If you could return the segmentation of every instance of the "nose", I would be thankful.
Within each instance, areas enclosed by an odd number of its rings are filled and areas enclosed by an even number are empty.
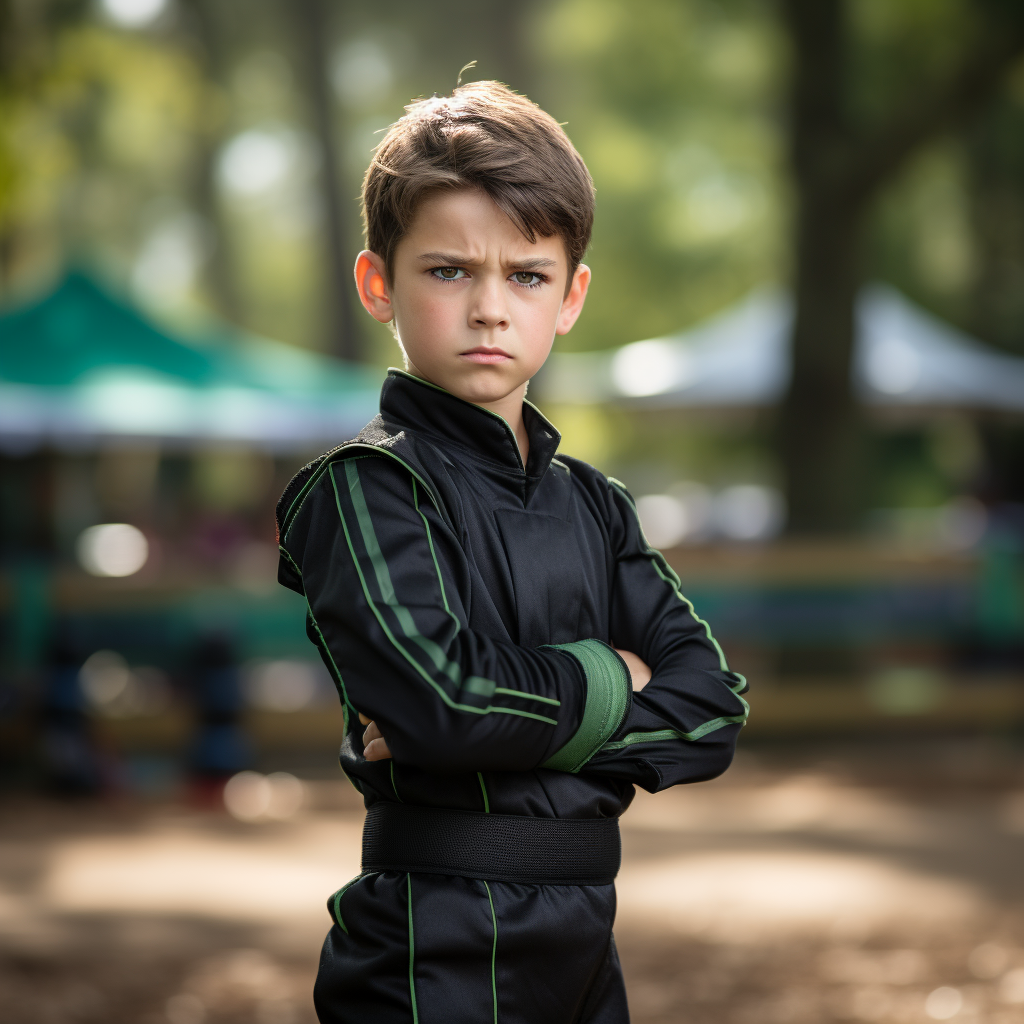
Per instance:
[[[491,279],[489,275],[486,279],[480,281],[473,293],[473,300],[469,309],[469,327],[476,329],[491,329],[506,330],[510,325],[508,308],[502,281]]]

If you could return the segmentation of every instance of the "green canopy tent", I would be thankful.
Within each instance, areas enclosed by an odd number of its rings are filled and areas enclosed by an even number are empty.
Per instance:
[[[43,443],[87,443],[114,437],[145,438],[169,442],[218,441],[256,444],[275,450],[304,449],[350,438],[376,411],[381,375],[369,370],[263,338],[225,331],[196,339],[177,338],[85,274],[70,271],[53,291],[36,301],[0,314],[0,448],[27,449]]]

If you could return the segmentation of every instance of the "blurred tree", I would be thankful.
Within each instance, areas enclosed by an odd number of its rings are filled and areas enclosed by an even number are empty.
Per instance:
[[[967,152],[975,262],[970,300],[969,325],[980,337],[1018,353],[1024,353],[1024,89],[1019,82],[1015,94],[1001,98],[968,136]]]
[[[879,70],[879,54],[856,55],[873,76],[850,74],[855,45],[851,7],[845,0],[782,0],[781,9],[794,53],[790,99],[790,156],[796,195],[793,242],[796,309],[793,337],[793,378],[782,410],[781,449],[789,506],[789,529],[796,534],[850,530],[860,522],[863,487],[861,417],[851,385],[855,297],[861,281],[860,240],[872,199],[926,142],[977,117],[999,88],[1009,68],[1024,51],[1024,7],[1009,0],[987,0],[968,9],[955,5],[907,5],[902,13],[957,29],[937,49],[918,45],[916,52],[895,46],[888,56],[899,58],[899,68]],[[938,72],[921,59],[922,52],[943,68]],[[894,105],[891,98],[896,84],[904,98]],[[888,87],[883,105],[878,99],[878,84]],[[949,56],[951,39],[960,42],[958,53]],[[868,83],[858,95],[852,83]]]
[[[343,359],[359,361],[362,355],[356,323],[351,278],[354,255],[350,250],[353,237],[353,201],[343,195],[328,66],[330,21],[323,0],[286,0],[286,6],[294,25],[297,44],[299,77],[307,100],[319,159],[318,178],[324,257],[322,286],[327,316],[328,350]]]
[[[13,257],[14,233],[12,199],[15,158],[9,150],[10,143],[6,132],[0,132],[0,288],[7,281]],[[0,109],[6,113],[13,88],[14,67],[16,58],[15,29],[12,0],[0,0]]]
[[[761,0],[637,0],[628,6],[615,0],[563,0],[543,9],[526,35],[536,54],[537,97],[561,123],[587,162],[598,188],[594,240],[585,260],[595,273],[585,312],[571,334],[556,341],[563,350],[588,350],[673,333],[722,309],[785,271],[781,224],[787,201],[779,142],[780,50],[777,26],[770,7]]]
[[[220,9],[214,0],[180,0],[184,26],[199,52],[199,62],[207,82],[209,94],[197,128],[197,138],[193,160],[191,194],[208,234],[205,276],[212,303],[222,317],[236,324],[245,322],[232,255],[230,236],[219,197],[216,177],[218,152],[223,140],[226,115],[223,89],[227,72],[227,56]]]

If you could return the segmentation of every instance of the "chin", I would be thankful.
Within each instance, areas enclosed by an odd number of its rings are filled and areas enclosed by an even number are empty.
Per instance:
[[[502,400],[525,382],[519,379],[519,375],[513,376],[480,367],[467,374],[460,374],[448,389],[465,400],[475,403],[489,403]]]

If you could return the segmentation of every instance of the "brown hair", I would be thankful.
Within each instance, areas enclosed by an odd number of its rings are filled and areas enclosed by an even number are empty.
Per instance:
[[[366,246],[382,258],[390,277],[396,246],[411,224],[420,203],[429,194],[448,189],[476,188],[487,194],[531,243],[541,237],[560,236],[568,254],[570,280],[589,243],[594,215],[594,187],[586,166],[559,124],[535,104],[497,81],[477,81],[456,88],[451,96],[417,100],[406,107],[406,115],[392,125],[377,148],[363,181],[362,202]]]

